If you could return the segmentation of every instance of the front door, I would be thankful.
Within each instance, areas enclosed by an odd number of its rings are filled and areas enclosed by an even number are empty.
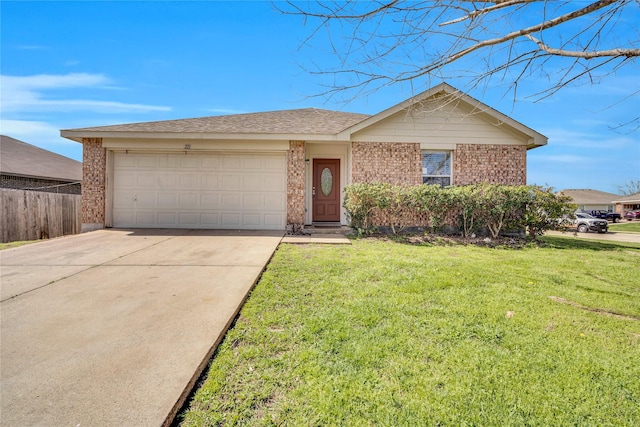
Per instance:
[[[313,200],[312,221],[317,222],[340,222],[340,159],[313,159],[313,181],[312,196]]]

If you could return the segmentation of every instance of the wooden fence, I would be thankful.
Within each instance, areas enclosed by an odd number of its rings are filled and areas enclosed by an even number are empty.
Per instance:
[[[0,236],[3,242],[44,239],[80,233],[81,225],[81,195],[39,192],[20,190],[0,189]]]

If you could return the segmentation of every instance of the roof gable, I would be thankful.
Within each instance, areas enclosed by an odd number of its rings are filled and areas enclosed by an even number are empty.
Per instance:
[[[351,139],[358,136],[362,137],[384,126],[385,122],[394,124],[396,132],[404,127],[399,124],[409,122],[414,127],[415,133],[395,134],[396,137],[405,137],[409,143],[411,137],[419,138],[434,137],[433,133],[444,133],[460,127],[462,123],[475,127],[474,132],[478,136],[477,129],[482,128],[481,133],[493,138],[500,137],[506,133],[522,141],[530,148],[547,144],[547,137],[529,128],[447,84],[443,83],[359,122],[339,133],[339,139]]]
[[[69,158],[4,135],[0,135],[0,172],[5,174],[44,179],[50,179],[73,182],[82,181],[82,163]]]

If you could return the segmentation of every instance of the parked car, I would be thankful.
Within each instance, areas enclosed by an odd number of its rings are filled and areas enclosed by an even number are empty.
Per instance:
[[[608,230],[608,221],[593,217],[593,216],[586,213],[576,213],[576,218],[574,222],[578,232],[583,232],[596,231],[599,233],[606,233]]]
[[[595,210],[590,212],[591,215],[597,218],[604,219],[611,221],[615,223],[619,221],[621,219],[621,215],[617,213],[613,212],[610,212],[602,210]]]
[[[628,220],[636,219],[640,219],[640,210],[636,210],[632,211],[627,211],[625,214],[625,218]]]

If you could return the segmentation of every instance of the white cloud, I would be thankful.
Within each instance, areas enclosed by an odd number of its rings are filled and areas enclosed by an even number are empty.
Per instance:
[[[583,130],[578,131],[562,128],[548,129],[544,130],[545,135],[549,138],[549,144],[558,147],[577,149],[594,149],[598,150],[618,148],[631,147],[637,144],[637,140],[633,136],[629,136],[617,134],[611,131],[607,133],[599,133],[586,131],[587,126],[580,126]]]
[[[10,135],[18,139],[26,135],[47,136],[60,131],[56,127],[45,122],[39,121],[15,120],[8,120],[4,119],[0,121],[0,128],[3,135]]]
[[[45,97],[45,92],[49,91],[80,88],[89,88],[104,89],[109,87],[111,80],[102,74],[71,73],[64,75],[51,75],[45,74],[29,76],[0,76],[0,83],[2,87],[0,98],[3,114],[12,113],[62,111],[68,112],[73,111],[91,111],[101,113],[139,112],[170,111],[171,107],[140,104],[133,104],[114,101],[106,101],[79,99],[53,99]]]

